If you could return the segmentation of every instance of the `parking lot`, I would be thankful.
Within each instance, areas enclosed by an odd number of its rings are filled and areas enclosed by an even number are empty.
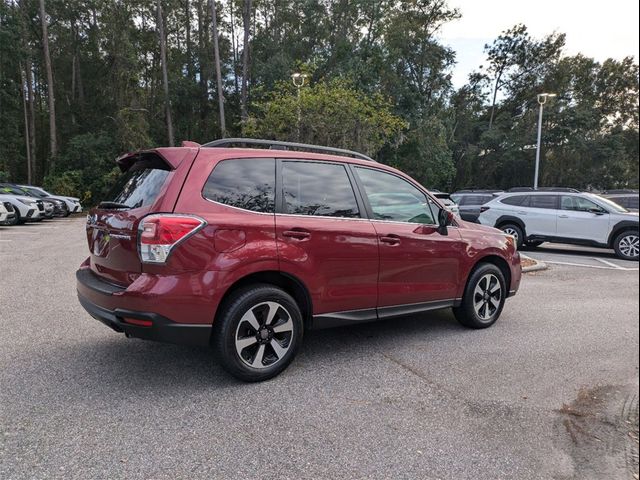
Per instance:
[[[209,350],[126,339],[88,316],[75,297],[75,269],[87,255],[83,216],[0,229],[0,326],[0,479],[64,478],[355,479],[632,479],[638,472],[638,404],[639,290],[638,263],[616,260],[611,252],[546,244],[526,254],[549,264],[549,270],[525,275],[519,294],[508,301],[501,319],[490,330],[474,331],[462,328],[448,311],[346,328],[310,332],[297,359],[282,375],[268,382],[244,385],[228,376],[215,363]]]

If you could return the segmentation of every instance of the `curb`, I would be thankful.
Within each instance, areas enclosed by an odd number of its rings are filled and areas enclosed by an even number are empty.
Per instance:
[[[527,267],[523,267],[522,270],[523,273],[527,273],[541,271],[546,270],[549,268],[547,264],[546,263],[539,260],[534,259],[521,253],[521,258],[533,261],[535,264]]]

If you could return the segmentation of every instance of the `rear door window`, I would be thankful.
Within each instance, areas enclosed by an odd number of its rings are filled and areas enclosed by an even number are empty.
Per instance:
[[[558,195],[530,195],[530,207],[534,208],[547,209],[558,209]]]
[[[289,161],[283,161],[282,173],[284,213],[302,215],[355,218],[360,216],[354,191],[344,166],[340,164],[333,164],[317,162]]]
[[[275,209],[275,159],[268,158],[260,159],[238,159],[224,160],[218,163],[210,175],[203,189],[203,196],[208,199],[225,205],[261,213],[273,213]]]
[[[155,201],[171,170],[169,166],[162,158],[156,155],[140,158],[118,179],[107,197],[109,201],[125,205],[132,209],[152,205]]]
[[[523,206],[526,202],[528,196],[524,195],[515,195],[517,196],[512,196],[501,199],[500,202],[507,205],[516,206]]]

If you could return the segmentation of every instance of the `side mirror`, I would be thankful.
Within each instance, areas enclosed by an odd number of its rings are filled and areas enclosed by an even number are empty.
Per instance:
[[[598,215],[602,215],[606,213],[603,209],[595,208],[590,208],[588,211],[593,214]]]
[[[443,235],[448,235],[447,226],[452,225],[453,214],[445,209],[440,209],[438,216],[439,233]]]
[[[440,227],[446,227],[452,224],[452,213],[445,209],[440,209],[438,217],[438,223]]]

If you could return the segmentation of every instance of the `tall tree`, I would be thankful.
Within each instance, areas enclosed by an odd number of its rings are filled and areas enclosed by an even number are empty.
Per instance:
[[[173,125],[171,110],[171,106],[169,90],[168,72],[167,65],[167,54],[166,39],[164,25],[164,18],[162,6],[162,0],[157,0],[157,18],[158,32],[160,44],[161,63],[163,87],[165,107],[165,113],[168,139],[170,147],[175,145]]]
[[[221,67],[218,36],[216,0],[210,0],[212,20],[212,30],[214,54],[214,60],[216,73],[219,110],[219,121],[221,137],[226,138],[226,127],[224,101],[224,93],[223,89]]]
[[[243,27],[243,43],[242,66],[241,102],[241,118],[243,126],[246,125],[248,118],[248,107],[247,109],[248,91],[249,63],[250,55],[250,38],[251,24],[252,0],[244,0],[242,13]]]
[[[24,119],[24,136],[26,151],[27,175],[28,184],[32,184],[32,157],[30,140],[29,125],[28,111],[27,102],[26,73],[23,71],[21,71],[21,91]]]
[[[53,73],[49,45],[47,17],[45,7],[45,0],[39,0],[39,8],[42,32],[42,39],[43,51],[47,80],[48,100],[49,118],[50,150],[51,160],[50,167],[53,169],[58,151],[57,140],[56,115],[55,106],[54,86]]]

